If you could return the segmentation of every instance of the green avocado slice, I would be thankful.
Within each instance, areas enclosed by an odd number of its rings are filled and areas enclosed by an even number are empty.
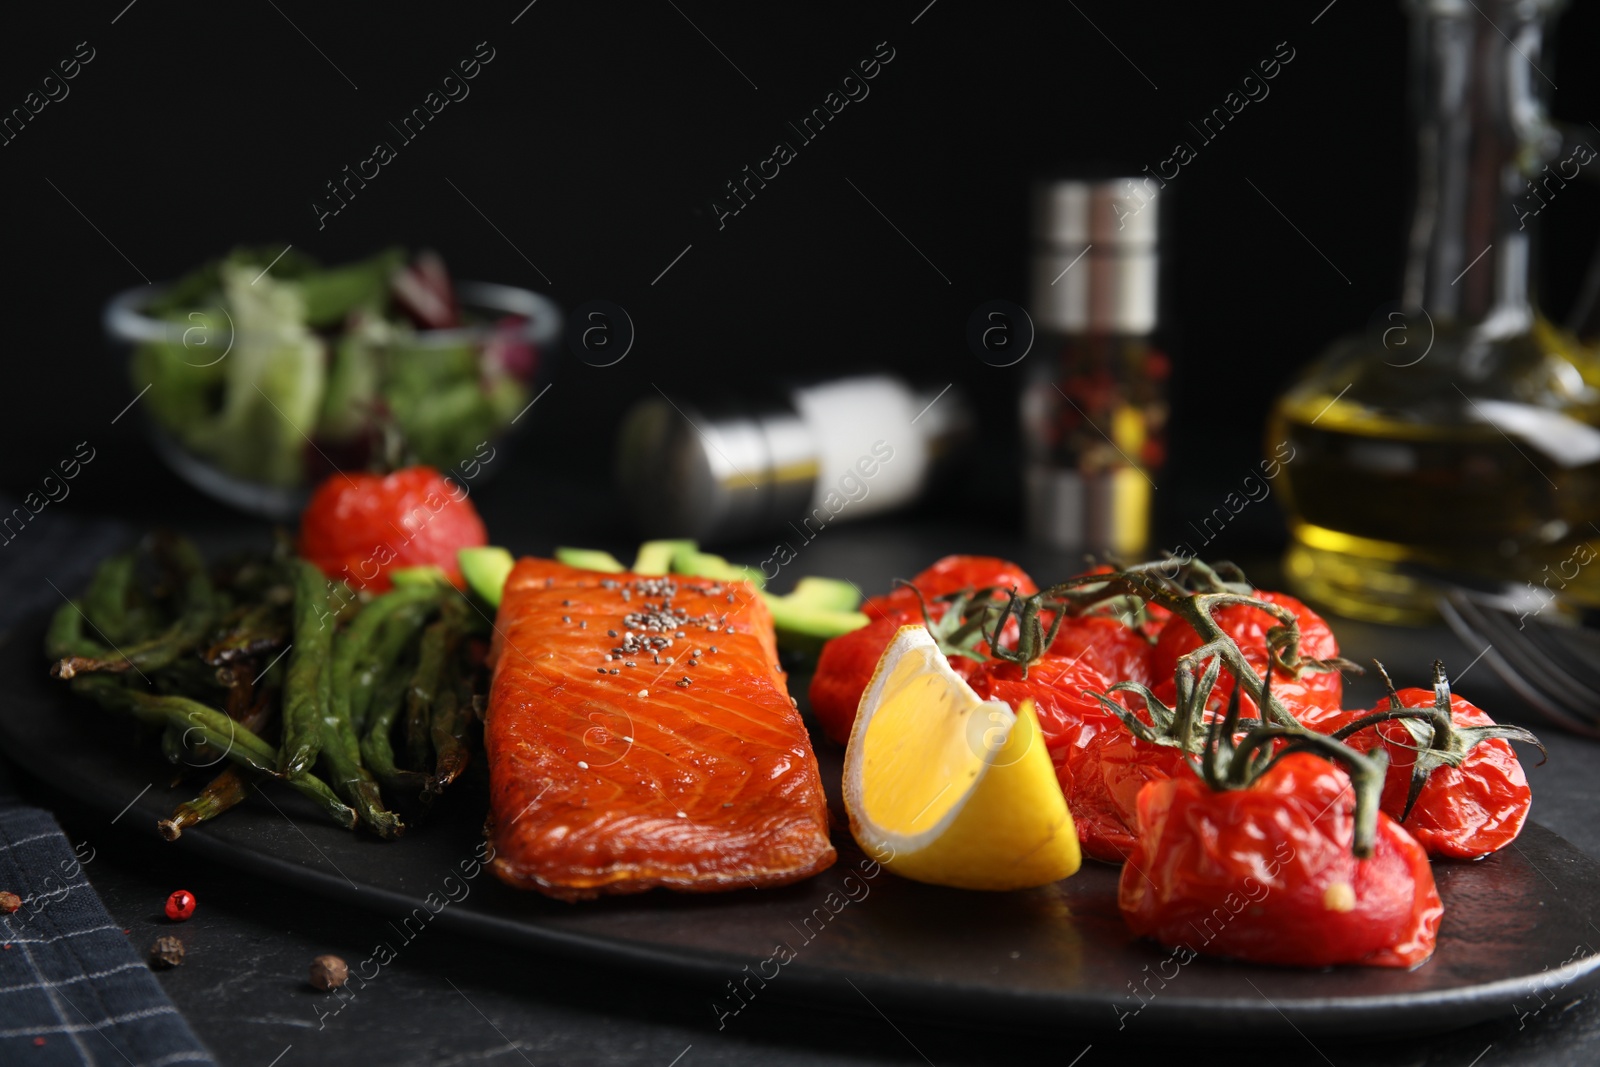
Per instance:
[[[649,576],[665,575],[669,573],[674,559],[679,552],[694,553],[697,548],[697,542],[690,540],[656,540],[642,543],[639,549],[632,569],[634,573]]]
[[[558,547],[553,555],[561,563],[580,569],[611,573],[623,572],[626,568],[612,555],[601,550],[566,547]]]
[[[483,546],[459,549],[458,562],[463,575],[472,591],[490,605],[496,608],[500,605],[503,588],[514,566],[515,559],[507,549],[497,546]]]

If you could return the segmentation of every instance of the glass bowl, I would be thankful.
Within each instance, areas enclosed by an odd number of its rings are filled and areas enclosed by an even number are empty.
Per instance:
[[[404,455],[466,483],[491,476],[505,440],[538,395],[541,365],[561,331],[561,312],[550,299],[531,290],[489,282],[457,281],[453,286],[465,326],[399,331],[385,340],[356,342],[351,328],[323,337],[319,413],[311,426],[291,418],[250,376],[249,362],[282,338],[236,330],[231,315],[221,305],[188,313],[187,321],[156,318],[145,311],[168,287],[161,284],[136,287],[117,294],[105,305],[103,325],[129,378],[156,452],[184,479],[207,494],[241,510],[277,520],[291,519],[302,509],[314,485],[333,471],[365,469],[384,454]],[[336,375],[357,364],[345,352],[346,343],[369,350],[360,365],[369,387],[364,402],[340,406],[330,400]],[[437,381],[446,370],[456,376],[442,385]]]

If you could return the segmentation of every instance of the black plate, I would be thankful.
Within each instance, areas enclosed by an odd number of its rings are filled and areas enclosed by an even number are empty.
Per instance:
[[[297,795],[278,786],[207,826],[186,832],[178,844],[269,878],[396,915],[390,951],[434,921],[462,933],[705,981],[721,992],[707,1012],[736,1013],[753,996],[830,1001],[859,1010],[863,996],[880,1010],[984,1026],[1147,1027],[1168,1032],[1277,1030],[1288,1020],[1305,1032],[1350,1036],[1444,1029],[1534,1007],[1557,990],[1574,997],[1600,973],[1587,916],[1600,910],[1600,865],[1545,828],[1531,823],[1514,847],[1478,863],[1434,866],[1446,910],[1436,955],[1419,969],[1282,969],[1182,957],[1130,937],[1116,909],[1114,869],[1090,863],[1074,878],[1027,893],[985,894],[925,886],[874,869],[844,831],[835,833],[840,863],[814,880],[784,889],[697,896],[662,893],[570,905],[509,889],[475,866],[487,796],[480,769],[402,840],[388,845],[326,825]],[[0,676],[9,682],[0,715],[5,751],[24,769],[113,816],[121,827],[147,832],[193,789],[166,789],[170,771],[151,750],[133,751],[133,727],[73,698],[47,676],[36,625],[0,638]],[[825,744],[819,748],[837,824],[839,751]],[[375,945],[372,960],[351,963],[356,973],[383,963]]]

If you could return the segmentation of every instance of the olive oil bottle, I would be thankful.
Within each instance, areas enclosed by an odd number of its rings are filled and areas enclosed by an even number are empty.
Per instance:
[[[1293,456],[1284,466],[1291,539],[1285,566],[1291,582],[1306,598],[1346,615],[1398,623],[1422,623],[1434,617],[1441,571],[1532,585],[1590,605],[1600,600],[1600,358],[1539,315],[1531,293],[1529,192],[1544,182],[1548,194],[1560,137],[1544,119],[1537,75],[1541,22],[1559,3],[1488,0],[1475,7],[1438,0],[1410,0],[1413,39],[1412,84],[1418,134],[1418,189],[1402,302],[1377,314],[1366,333],[1338,342],[1276,403],[1268,440],[1289,442]]]

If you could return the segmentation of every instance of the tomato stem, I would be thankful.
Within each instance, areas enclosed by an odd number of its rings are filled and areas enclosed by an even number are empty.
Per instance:
[[[1410,746],[1417,754],[1411,770],[1406,802],[1399,819],[1402,823],[1408,818],[1420,795],[1422,789],[1434,772],[1444,766],[1460,766],[1474,746],[1492,738],[1522,741],[1538,747],[1542,755],[1546,754],[1543,744],[1527,729],[1507,724],[1492,724],[1484,726],[1460,726],[1453,721],[1451,689],[1442,661],[1434,661],[1434,705],[1420,708],[1404,706],[1388,673],[1381,662],[1373,661],[1389,692],[1389,709],[1352,720],[1330,736],[1342,742],[1360,731],[1388,721],[1401,721],[1416,744]]]
[[[1266,720],[1287,726],[1296,722],[1280,700],[1273,696],[1241,649],[1216,621],[1213,613],[1229,606],[1247,606],[1266,612],[1279,622],[1267,632],[1268,665],[1297,676],[1304,668],[1325,669],[1330,665],[1302,658],[1299,653],[1300,632],[1292,609],[1254,597],[1254,590],[1231,564],[1219,564],[1216,569],[1194,560],[1169,575],[1173,561],[1165,560],[1137,565],[1109,575],[1086,575],[1068,580],[1038,594],[1039,600],[1054,600],[1080,614],[1087,606],[1118,596],[1130,595],[1166,608],[1187,622],[1202,639],[1202,645],[1179,659],[1193,666],[1212,657],[1219,657],[1236,680],[1256,702]]]

